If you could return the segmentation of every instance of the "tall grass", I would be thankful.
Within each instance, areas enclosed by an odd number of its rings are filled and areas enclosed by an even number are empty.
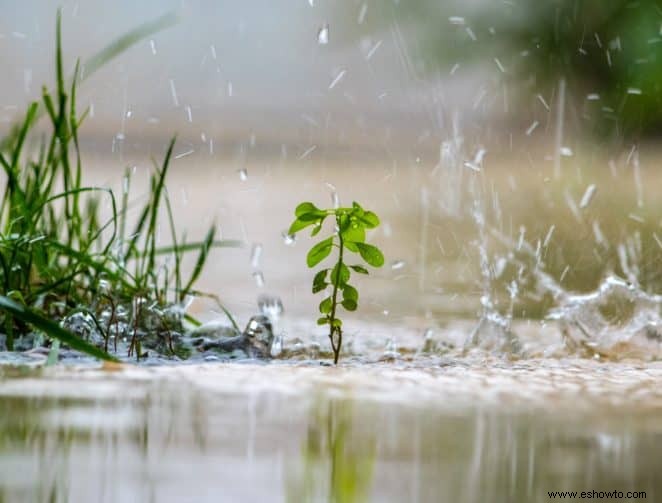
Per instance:
[[[172,211],[165,183],[175,141],[170,142],[162,162],[156,165],[150,181],[151,193],[129,235],[127,215],[129,207],[130,170],[125,172],[120,200],[111,189],[84,185],[78,133],[88,111],[79,114],[76,107],[77,85],[82,81],[78,62],[70,79],[65,78],[62,53],[61,17],[58,11],[56,26],[56,87],[52,93],[43,87],[41,101],[30,103],[24,116],[0,144],[0,165],[7,177],[0,204],[0,326],[4,328],[7,348],[12,351],[16,337],[35,329],[74,348],[100,358],[114,359],[107,354],[109,334],[104,332],[106,343],[103,352],[51,322],[83,308],[94,315],[96,306],[134,305],[134,299],[142,299],[157,307],[179,304],[191,293],[212,248],[239,244],[215,239],[215,227],[212,223],[203,241],[190,243],[177,238]],[[111,44],[88,63],[86,76],[135,42],[172,22],[170,15],[132,31]],[[173,244],[164,248],[157,243],[159,213],[166,211]],[[197,252],[197,259],[191,274],[185,275],[181,266],[183,255]],[[50,125],[50,134],[39,139],[32,134],[41,115]],[[110,208],[110,217],[103,219],[100,209],[105,202]],[[131,348],[140,356],[140,348],[134,332]]]

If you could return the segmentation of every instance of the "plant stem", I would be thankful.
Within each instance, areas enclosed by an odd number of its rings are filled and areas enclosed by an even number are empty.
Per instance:
[[[337,297],[339,282],[339,278],[334,279],[332,278],[334,285],[332,297],[332,309],[330,315],[330,331],[329,336],[334,354],[334,364],[338,364],[339,355],[342,342],[342,329],[334,325],[337,305]],[[340,274],[340,270],[343,263],[344,242],[343,241],[342,234],[338,231],[339,245],[339,255],[337,265],[338,277]],[[338,334],[337,346],[334,342],[334,333]],[[340,225],[340,217],[336,215],[336,221],[339,228]]]

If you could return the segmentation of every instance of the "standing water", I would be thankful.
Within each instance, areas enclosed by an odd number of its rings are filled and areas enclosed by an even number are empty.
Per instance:
[[[662,425],[662,232],[658,146],[646,141],[661,122],[643,123],[648,110],[656,110],[660,9],[646,0],[609,8],[558,1],[545,6],[477,1],[469,8],[446,2],[306,2],[287,5],[265,2],[186,4],[176,27],[149,35],[79,88],[80,109],[91,110],[79,132],[83,177],[95,187],[115,187],[128,204],[119,244],[107,250],[124,268],[123,253],[152,189],[153,157],[160,157],[171,134],[179,132],[167,178],[169,201],[152,236],[159,260],[163,251],[212,238],[204,270],[192,256],[155,262],[153,274],[162,280],[180,269],[198,274],[196,285],[166,310],[141,294],[125,306],[113,304],[110,279],[100,279],[97,303],[111,303],[96,319],[86,306],[73,306],[59,324],[99,346],[104,329],[124,363],[101,365],[33,331],[9,352],[11,323],[0,332],[0,502],[262,501],[315,502],[549,501],[565,490],[618,500],[662,498]],[[311,294],[312,271],[305,267],[310,234],[287,232],[295,207],[304,200],[334,210],[358,201],[380,214],[381,225],[365,237],[385,252],[387,266],[355,279],[361,294],[358,312],[344,313],[341,364],[334,368],[327,328],[315,324],[322,292]],[[52,82],[49,37],[42,33],[54,14],[44,6],[0,7],[0,58],[5,69],[0,116],[1,137],[10,136],[25,101],[36,97],[32,80]],[[120,0],[118,10],[104,8],[104,31],[96,29],[102,5],[63,1],[65,73],[73,68],[79,48],[86,80],[87,48],[107,43],[105,30],[121,33],[136,19],[156,18],[155,7]],[[142,315],[172,340],[186,341],[185,352],[135,346],[130,327]],[[2,222],[0,257],[14,240],[23,217]],[[40,291],[48,278],[34,277],[34,305],[58,304]],[[162,323],[165,318],[185,321],[181,335]],[[19,159],[1,152],[5,173]],[[116,202],[102,200],[102,213],[110,214]],[[258,341],[260,351],[246,351],[245,340]],[[632,119],[643,129],[640,136],[630,133]],[[21,300],[7,283],[1,293]],[[178,245],[167,237],[176,223]],[[30,247],[48,236],[30,236]]]

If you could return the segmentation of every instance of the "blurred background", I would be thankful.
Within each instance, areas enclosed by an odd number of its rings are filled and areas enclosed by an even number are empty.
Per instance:
[[[178,217],[190,238],[200,235],[215,217],[225,237],[245,240],[245,249],[219,250],[200,287],[220,294],[235,312],[254,312],[256,294],[267,291],[280,295],[290,311],[306,313],[318,302],[308,294],[311,275],[305,268],[304,255],[311,241],[305,235],[292,247],[281,237],[299,200],[330,204],[332,191],[346,204],[356,199],[382,216],[383,226],[370,238],[386,250],[388,266],[366,281],[368,313],[397,320],[476,315],[486,289],[492,289],[498,310],[514,309],[507,286],[518,280],[515,315],[541,317],[551,302],[513,262],[510,241],[531,243],[534,264],[571,291],[591,291],[610,273],[636,281],[646,291],[659,291],[662,226],[657,142],[662,124],[662,9],[657,1],[546,1],[316,0],[282,2],[178,1],[62,1],[65,66],[73,71],[76,57],[83,61],[125,31],[174,10],[180,22],[135,45],[83,84],[78,105],[91,110],[81,132],[88,179],[119,188],[123,169],[131,165],[146,182],[152,158],[161,159],[171,135],[179,135],[169,187]],[[0,131],[3,135],[54,75],[55,5],[50,1],[1,2],[0,7]],[[481,234],[476,217],[477,207],[504,241]],[[488,269],[481,268],[480,250],[489,249]]]

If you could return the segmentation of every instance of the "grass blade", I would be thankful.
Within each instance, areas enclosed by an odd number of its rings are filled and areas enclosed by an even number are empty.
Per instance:
[[[54,338],[76,350],[99,359],[109,361],[118,362],[119,360],[93,345],[87,342],[61,327],[56,323],[42,316],[35,311],[19,304],[4,296],[0,296],[0,307],[15,317],[25,322],[42,331],[50,337]]]

